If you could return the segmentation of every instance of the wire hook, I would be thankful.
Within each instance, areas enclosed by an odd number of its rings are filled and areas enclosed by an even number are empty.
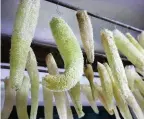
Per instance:
[[[62,14],[59,9],[59,0],[58,1],[58,3],[56,5],[56,11],[58,15],[62,15]]]
[[[114,29],[117,29],[117,24],[115,24],[114,27]]]
[[[129,32],[129,27],[127,25],[126,32]]]

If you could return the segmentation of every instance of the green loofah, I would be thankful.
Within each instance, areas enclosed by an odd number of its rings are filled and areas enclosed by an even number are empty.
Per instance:
[[[144,49],[143,48],[138,42],[130,33],[126,33],[126,36],[133,45],[144,55]]]
[[[79,27],[81,38],[85,52],[86,52],[87,60],[91,63],[95,62],[94,61],[94,46],[93,31],[92,24],[90,19],[88,15],[86,10],[80,10],[78,11],[77,11],[76,15]]]
[[[80,82],[78,82],[75,86],[68,91],[69,94],[74,105],[74,106],[79,118],[83,117],[85,114],[82,109],[83,109],[82,106],[81,100],[80,97]]]
[[[95,113],[99,114],[99,112],[98,108],[96,104],[96,100],[93,99],[90,86],[85,84],[84,84],[82,85],[81,86],[81,90],[82,92],[86,97],[91,107]]]
[[[31,102],[31,106],[30,119],[36,119],[38,106],[38,101],[39,97],[38,99],[39,93],[39,74],[38,70],[37,65],[36,57],[32,49],[30,47],[30,52],[29,50],[26,66],[26,68],[28,72],[29,76],[31,80],[31,95],[32,99]]]
[[[19,119],[29,119],[27,111],[27,106],[28,94],[30,87],[30,81],[28,77],[24,76],[22,85],[20,89],[16,92],[16,106],[17,114]]]
[[[101,40],[104,47],[109,64],[112,71],[112,73],[115,79],[116,83],[118,83],[119,86],[125,99],[126,99],[126,101],[129,105],[130,106],[131,106],[136,115],[138,119],[144,119],[144,116],[141,109],[140,108],[134,96],[128,86],[127,78],[125,72],[124,67],[122,63],[122,61],[119,55],[118,50],[115,43],[114,39],[113,34],[112,32],[106,29],[105,29],[101,31]],[[124,41],[128,39],[123,40],[121,39],[117,39],[117,41],[121,40]],[[123,43],[125,46],[126,48],[126,45],[127,44]],[[119,35],[119,34],[120,33],[116,34]],[[119,31],[114,31],[117,32]]]
[[[73,114],[69,111],[71,111],[70,106],[68,109],[68,104],[67,106],[68,101],[66,97],[66,93],[64,92],[53,92],[53,93],[55,100],[57,111],[60,119],[68,119],[73,117],[71,115]],[[46,63],[48,70],[49,74],[55,75],[59,73],[58,70],[58,68],[54,58],[52,54],[50,53],[49,53],[46,58]]]
[[[63,57],[66,71],[65,69],[65,71],[64,74],[50,75],[44,77],[42,84],[52,91],[57,91],[55,92],[61,91],[65,91],[70,89],[75,86],[81,77],[83,73],[83,57],[82,52],[79,45],[77,40],[75,36],[70,28],[66,22],[61,18],[55,18],[55,17],[51,20],[50,24],[52,32],[61,55]]]
[[[99,74],[101,82],[102,89],[104,94],[106,98],[106,102],[107,104],[108,110],[113,110],[114,109],[113,96],[113,92],[112,85],[109,75],[105,66],[99,62],[97,63],[97,67]]]
[[[53,119],[53,94],[50,90],[43,86],[43,94],[44,108],[44,113],[45,119]]]
[[[11,88],[10,81],[7,77],[6,77],[4,81],[5,87],[4,85],[5,89],[5,98],[3,107],[1,113],[1,119],[8,119],[13,109],[13,106],[15,102],[15,97],[16,91],[15,90]]]
[[[127,103],[126,105],[126,101],[124,97],[124,96],[119,88],[119,87],[114,78],[112,73],[111,69],[107,63],[104,63],[104,65],[106,68],[112,83],[114,97],[115,97],[116,104],[118,107],[123,117],[123,118],[128,119],[132,119],[132,117],[129,110]],[[114,112],[116,117],[119,116],[117,114],[117,110],[115,106],[114,108]]]
[[[114,39],[117,47],[120,51],[122,53],[128,58],[128,60],[132,62],[135,66],[143,71],[144,71],[144,55],[130,42],[124,34],[119,31],[120,30],[115,29],[113,32]]]
[[[142,31],[141,34],[138,35],[137,38],[140,45],[144,48],[144,31]]]
[[[32,42],[32,38],[33,38],[36,26],[39,13],[40,1],[41,0],[20,0],[20,4],[19,4],[17,12],[16,17],[14,28],[12,36],[11,44],[10,57],[10,77],[12,88],[14,88],[17,90],[21,87],[22,81],[23,79],[26,62],[26,61],[28,54],[31,42]]]

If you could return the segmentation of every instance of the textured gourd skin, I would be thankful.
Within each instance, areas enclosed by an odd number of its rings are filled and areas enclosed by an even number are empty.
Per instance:
[[[129,105],[130,106],[131,106],[137,117],[137,118],[142,119],[144,118],[144,116],[141,109],[132,93],[128,86],[127,78],[125,72],[124,67],[120,58],[115,42],[113,37],[113,33],[110,31],[106,29],[105,29],[101,31],[101,40],[104,47],[104,50],[106,54],[109,64],[111,68],[112,72],[117,84],[120,86],[120,90],[121,90],[123,95],[126,100],[126,101]]]
[[[108,73],[105,66],[99,62],[97,63],[97,67],[99,74],[101,82],[102,90],[103,88],[103,93],[105,94],[107,105],[109,110],[113,110],[114,106],[113,101],[113,93],[112,84]]]
[[[79,45],[77,40],[75,36],[70,28],[66,22],[61,18],[55,18],[55,17],[51,20],[50,25],[51,29],[57,45],[58,49],[60,53],[63,58],[65,66],[65,70],[64,74],[50,75],[44,77],[42,84],[46,86],[49,89],[55,91],[65,91],[70,89],[75,86],[81,77],[83,73],[83,57],[82,52]]]
[[[65,92],[53,92],[53,93],[55,100],[57,111],[60,119],[67,119],[67,112],[66,97]],[[59,72],[58,73],[58,68],[54,58],[52,54],[50,53],[49,53],[46,58],[46,63],[48,70],[49,74],[54,75],[58,74]],[[50,89],[49,91],[51,92]]]
[[[111,69],[107,63],[104,63],[104,65],[106,68],[109,75],[110,79],[112,83],[114,97],[115,97],[116,104],[118,107],[123,117],[123,118],[128,119],[132,119],[132,116],[131,115],[127,104],[123,94],[122,94],[121,90],[120,90],[118,85],[114,79]],[[114,108],[114,113],[116,111]]]
[[[144,49],[143,48],[138,42],[130,33],[126,33],[126,36],[135,47],[144,55]]]
[[[132,62],[135,66],[143,71],[144,71],[144,55],[130,42],[124,34],[119,31],[120,30],[115,29],[113,32],[114,39],[117,47],[120,51],[122,53],[128,58],[128,60]]]
[[[140,93],[144,95],[144,81],[143,81],[141,76],[137,73],[133,65],[128,65],[130,66],[126,66],[125,69],[126,75],[128,80],[129,86],[132,91],[136,91],[134,90],[139,89],[140,92],[142,92]]]
[[[10,77],[12,88],[15,88],[17,91],[21,86],[24,74],[25,64],[26,66],[26,61],[29,50],[30,45],[32,41],[33,35],[34,37],[34,32],[36,27],[39,11],[40,4],[40,0],[20,0],[20,3],[17,10],[15,22],[12,37],[11,42],[10,59]]]
[[[72,112],[69,101],[68,96],[69,95],[65,92],[66,103],[67,109],[67,119],[73,119],[73,115]]]
[[[92,95],[93,99],[95,100],[96,99],[95,96],[95,91],[94,80],[93,82],[94,78],[94,74],[93,69],[91,65],[92,64],[86,64],[86,66],[84,68],[84,73],[90,84]]]
[[[141,80],[135,80],[135,85],[139,90],[144,97],[144,82],[141,78]]]
[[[117,105],[122,115],[125,119],[132,119],[132,117],[127,104],[126,105],[126,101],[124,97],[124,96],[119,88],[119,87],[114,78],[112,73],[111,69],[107,63],[104,63],[104,65],[106,68],[110,78],[111,82],[112,82],[113,92],[115,99]],[[115,108],[114,111],[115,113]]]
[[[80,97],[80,82],[78,82],[75,86],[68,91],[69,94],[74,105],[74,106],[79,118],[83,117],[85,114],[82,109],[83,109],[82,106],[81,100]]]
[[[28,77],[24,76],[21,88],[16,92],[16,106],[17,114],[19,119],[29,119],[27,111],[27,106],[28,94],[30,87],[30,81]]]
[[[44,113],[45,119],[53,119],[53,94],[50,90],[43,86],[43,93],[44,107]]]
[[[134,86],[134,82],[136,79],[138,74],[137,74],[133,65],[129,65],[125,67],[125,71],[127,78],[129,87],[131,90],[132,91],[136,88]]]
[[[110,110],[108,109],[107,100],[102,88],[102,87],[97,84],[95,84],[95,92],[101,102],[106,110],[110,115],[113,115],[114,114],[113,110]]]
[[[82,93],[86,96],[87,100],[88,100],[91,107],[95,113],[99,114],[99,110],[98,109],[95,101],[92,96],[91,91],[91,89],[89,85],[87,85],[83,84],[82,86],[81,84],[81,89]]]
[[[28,54],[26,66],[26,68],[28,72],[29,76],[31,80],[31,95],[32,99],[31,102],[31,106],[30,119],[36,119],[37,112],[38,106],[38,101],[39,97],[38,99],[39,93],[39,73],[37,68],[37,64],[36,57],[32,49],[30,47],[30,50]]]
[[[116,102],[117,105],[123,117],[123,118],[128,119],[132,119],[132,116],[130,112],[126,101],[124,96],[121,91],[114,82],[113,85],[113,91]]]
[[[57,65],[53,56],[50,52],[46,57],[46,65],[48,69],[48,73],[52,75],[54,75],[59,74]]]
[[[79,27],[81,38],[84,48],[85,52],[86,52],[87,58],[90,63],[93,63],[94,61],[94,45],[93,34],[93,30],[90,18],[89,17],[86,10],[79,10],[81,11],[77,11],[76,15]]]
[[[59,117],[59,119],[67,119],[67,110],[66,101],[65,92],[56,92],[52,93],[54,94],[55,101],[58,113]]]
[[[144,97],[143,97],[138,89],[135,89],[133,92],[134,95],[136,99],[142,110],[144,113]]]
[[[137,38],[140,45],[144,48],[144,31],[142,31],[141,34],[139,34]]]
[[[16,93],[14,89],[11,88],[10,81],[7,77],[4,81],[5,85],[5,98],[3,108],[1,112],[1,119],[8,119],[13,109],[13,106],[15,102],[15,97]]]

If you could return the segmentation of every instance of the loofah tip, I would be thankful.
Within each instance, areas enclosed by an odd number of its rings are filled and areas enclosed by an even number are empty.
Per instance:
[[[65,23],[65,21],[60,17],[52,17],[51,21],[50,22],[50,26],[53,25],[60,23]]]

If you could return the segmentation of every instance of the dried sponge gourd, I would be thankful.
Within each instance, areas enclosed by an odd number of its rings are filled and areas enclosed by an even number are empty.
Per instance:
[[[128,60],[132,62],[135,66],[143,71],[144,71],[144,55],[130,42],[124,34],[119,31],[120,30],[115,29],[113,32],[114,39],[117,47],[120,51],[122,53],[128,58]]]
[[[133,92],[136,88],[138,88],[140,92],[144,95],[144,89],[143,84],[144,86],[144,81],[143,81],[141,76],[137,73],[133,65],[128,65],[130,66],[126,66],[125,69],[126,74],[130,88]]]
[[[90,63],[93,63],[94,61],[94,43],[93,34],[93,30],[90,18],[89,17],[86,10],[81,10],[77,11],[76,15],[79,27],[81,38],[84,48],[84,49],[86,53],[87,58]]]
[[[135,47],[144,55],[144,49],[138,42],[130,33],[126,33],[126,36]]]
[[[52,93],[54,94],[55,101],[57,110],[59,117],[59,119],[67,119],[67,108],[66,101],[65,92],[56,92]]]
[[[81,92],[80,94],[80,82],[78,82],[75,86],[68,91],[69,94],[74,105],[74,106],[79,118],[83,117],[85,114],[83,111],[82,105],[80,97]]]
[[[114,82],[113,84],[113,91],[116,103],[119,109],[121,114],[123,117],[123,118],[128,119],[132,119],[132,115],[131,114],[127,103],[124,96],[121,91]]]
[[[65,91],[66,104],[67,108],[67,119],[73,119],[73,116],[72,111],[70,105],[69,98],[68,100],[68,95]]]
[[[98,97],[98,98],[101,102],[106,110],[110,115],[113,115],[114,114],[113,110],[109,110],[108,108],[107,101],[105,94],[103,91],[102,87],[97,84],[95,84],[95,92]]]
[[[66,96],[64,91],[60,92],[53,92],[53,93],[55,100],[57,111],[60,119],[67,119],[67,109],[66,100]],[[59,72],[58,73],[58,68],[54,58],[52,54],[50,52],[46,57],[46,63],[48,70],[49,74],[54,75],[58,74]]]
[[[144,98],[138,89],[135,89],[133,92],[134,95],[136,99],[142,110],[144,113]]]
[[[46,57],[45,62],[46,60],[46,65],[48,69],[48,73],[52,75],[55,75],[59,73],[58,70],[58,68],[54,58],[52,54],[50,52]]]
[[[125,72],[124,67],[123,65],[117,49],[113,35],[114,34],[110,31],[106,29],[105,29],[101,31],[101,40],[104,47],[104,50],[106,54],[108,61],[112,71],[112,73],[114,77],[114,78],[120,87],[121,92],[122,90],[122,94],[123,94],[126,101],[129,105],[130,106],[131,106],[137,117],[137,118],[142,119],[144,118],[144,116],[141,109],[136,100],[134,96],[128,86],[127,78]]]
[[[113,89],[113,93],[115,98],[116,104],[118,107],[123,117],[123,118],[128,119],[132,119],[132,117],[129,109],[123,94],[122,93],[120,89],[113,76],[111,69],[107,63],[104,63],[104,65],[106,68],[111,80]],[[115,105],[114,110],[114,111],[116,118],[117,119],[118,117],[116,110],[117,110]]]
[[[76,38],[71,29],[68,25],[62,18],[59,18],[53,17],[50,23],[50,28],[51,26],[52,33],[54,37],[60,53],[64,60],[65,67],[65,71],[64,74],[50,75],[44,76],[42,84],[44,85],[49,89],[53,91],[65,91],[70,89],[75,86],[80,79],[83,73],[83,57],[81,49]]]
[[[28,77],[24,76],[21,88],[16,92],[16,106],[17,114],[19,119],[29,119],[27,111],[27,106],[28,94],[30,87],[30,79]]]
[[[135,69],[133,65],[127,65],[129,66],[125,66],[125,72],[127,77],[129,88],[133,91],[135,87],[134,86],[135,76],[136,74]]]
[[[39,97],[38,99],[39,93],[39,74],[38,70],[36,57],[32,49],[33,48],[30,48],[27,59],[26,68],[28,72],[29,76],[31,80],[31,98],[32,96],[31,102],[31,106],[30,119],[36,119],[38,106],[38,101]]]
[[[51,91],[45,87],[43,85],[43,94],[44,108],[44,113],[45,119],[53,119],[53,95],[52,91]]]
[[[139,88],[139,90],[144,97],[144,82],[141,78],[141,80],[135,80],[135,86],[138,90]]]
[[[13,106],[15,102],[15,97],[16,93],[14,89],[12,89],[10,84],[10,80],[6,77],[4,81],[5,87],[5,98],[3,107],[1,113],[1,119],[8,119],[13,109]]]
[[[99,112],[98,108],[96,104],[96,100],[93,99],[90,86],[85,84],[82,84],[81,86],[81,90],[82,92],[86,97],[89,102],[89,103],[91,107],[95,113],[99,114]]]
[[[92,64],[86,64],[84,68],[84,73],[90,84],[92,96],[95,101],[96,99],[95,95],[95,91],[94,78],[94,74],[93,69],[91,65]]]
[[[110,78],[110,77],[105,66],[99,62],[97,63],[97,67],[99,74],[101,82],[101,84],[103,92],[104,93],[107,100],[106,99],[108,110],[113,110],[114,108],[113,97],[113,93],[112,84]]]
[[[20,2],[17,10],[15,22],[12,37],[11,42],[10,59],[10,76],[11,84],[12,88],[13,88],[17,90],[20,88],[23,80],[24,72],[26,64],[28,54],[31,42],[34,35],[35,30],[37,23],[39,14],[40,0],[20,0]]]
[[[139,43],[144,49],[144,31],[142,31],[137,37]]]

